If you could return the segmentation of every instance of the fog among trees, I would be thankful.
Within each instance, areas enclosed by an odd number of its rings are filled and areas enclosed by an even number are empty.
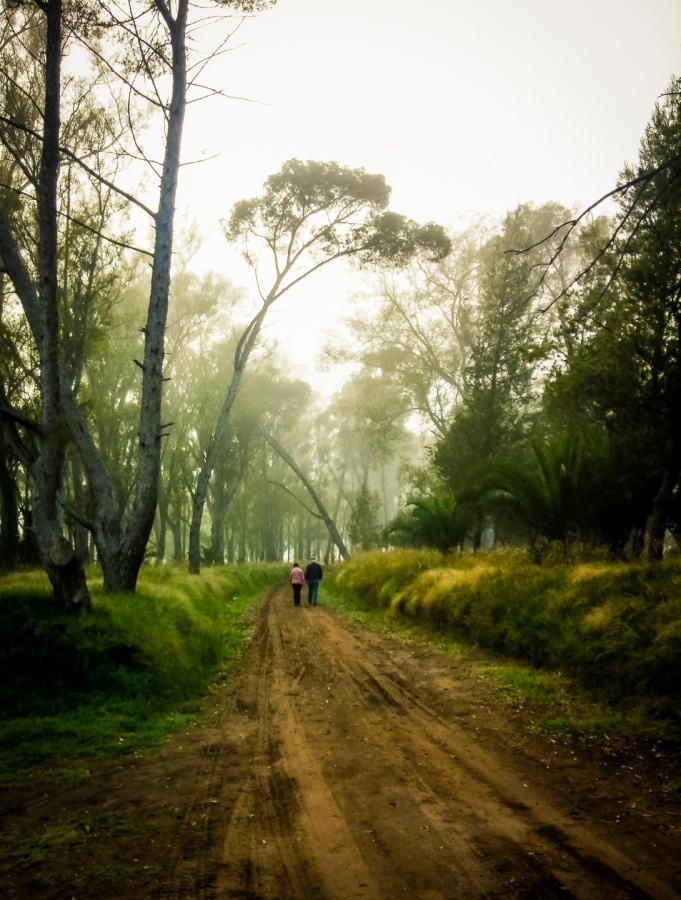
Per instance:
[[[222,50],[239,18],[267,7],[260,2],[116,4],[38,0],[5,4],[0,17],[0,261],[0,566],[43,565],[59,602],[76,611],[89,608],[86,565],[100,564],[106,589],[133,591],[141,565],[185,560],[193,573],[205,565],[317,557],[329,563],[361,550],[406,544],[456,551],[510,545],[527,546],[538,561],[547,551],[586,546],[612,556],[661,558],[680,530],[681,419],[681,80],[674,78],[655,106],[634,164],[623,167],[609,206],[569,209],[558,203],[521,204],[504,215],[480,217],[456,233],[436,223],[417,223],[393,210],[384,176],[334,162],[290,159],[267,179],[260,194],[224,211],[225,255],[207,269],[198,265],[200,226],[177,236],[175,205],[186,104],[210,93],[209,58]],[[299,379],[275,328],[264,332],[265,319],[284,294],[293,304],[299,284],[344,259],[362,272],[366,291],[333,339],[315,349],[344,374],[331,398]],[[251,274],[249,281],[229,269],[227,247],[241,251]],[[218,40],[209,48],[195,37],[208,16]],[[80,73],[71,66],[66,49],[78,48]],[[146,186],[130,189],[130,172]]]

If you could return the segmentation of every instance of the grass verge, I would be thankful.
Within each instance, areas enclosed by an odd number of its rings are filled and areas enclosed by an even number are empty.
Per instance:
[[[358,555],[336,568],[326,584],[336,606],[378,627],[417,626],[430,638],[459,646],[475,646],[494,654],[493,661],[480,664],[476,672],[492,681],[506,696],[525,697],[542,708],[544,715],[538,727],[565,733],[665,733],[677,741],[681,727],[681,683],[677,677],[681,664],[681,565],[677,559],[658,564],[589,563],[536,566],[523,553],[496,553],[446,556],[429,551],[401,550]]]
[[[15,784],[38,774],[42,764],[61,765],[66,782],[89,777],[83,759],[116,755],[159,744],[167,734],[185,727],[195,716],[210,684],[217,680],[226,661],[237,657],[247,629],[248,612],[269,585],[285,580],[284,566],[256,565],[205,569],[198,578],[177,567],[143,568],[135,594],[105,594],[97,572],[89,572],[94,614],[84,617],[68,617],[55,607],[45,575],[36,571],[13,573],[0,579],[0,784]]]

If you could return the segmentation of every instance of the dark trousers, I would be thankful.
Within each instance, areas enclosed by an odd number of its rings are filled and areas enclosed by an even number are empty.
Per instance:
[[[300,604],[302,585],[300,584],[292,584],[294,599],[294,605],[299,606]]]

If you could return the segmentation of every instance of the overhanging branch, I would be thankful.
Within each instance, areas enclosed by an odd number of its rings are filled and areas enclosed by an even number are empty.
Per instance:
[[[544,285],[548,271],[560,256],[578,225],[605,201],[621,195],[632,188],[638,188],[636,195],[621,220],[614,229],[607,242],[583,269],[578,272],[572,279],[540,312],[547,312],[587,275],[591,272],[605,255],[614,245],[625,225],[632,217],[638,206],[641,197],[645,189],[656,176],[681,160],[681,156],[676,156],[650,171],[643,172],[614,189],[608,192],[587,207],[576,217],[561,223],[541,239],[523,249],[513,248],[504,251],[510,255],[522,255],[546,244],[562,230],[566,229],[556,248],[547,261],[532,267],[541,269],[542,273],[532,293],[510,311],[511,314],[538,295]],[[626,247],[656,206],[668,187],[666,185],[644,209],[633,226],[633,230],[626,243]],[[616,267],[600,296],[604,295],[612,284],[621,266],[621,262]]]
[[[156,213],[132,195],[120,188],[90,167],[75,154],[67,148],[60,146],[58,151],[63,155],[70,159],[91,176],[147,213],[152,219],[156,219]],[[29,135],[42,143],[43,139],[39,133],[21,124],[0,114],[0,121]]]
[[[127,249],[153,258],[153,254],[149,251],[108,236],[104,233],[71,215],[62,211],[58,210],[58,215],[73,223],[98,236],[107,242],[125,249]],[[0,183],[0,187],[4,188],[35,202],[36,199],[34,195],[20,189],[4,183]]]

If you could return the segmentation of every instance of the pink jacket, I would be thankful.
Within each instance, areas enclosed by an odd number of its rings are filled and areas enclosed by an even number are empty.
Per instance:
[[[298,584],[302,585],[306,584],[305,578],[303,570],[299,567],[294,567],[291,571],[289,580],[291,584]]]

